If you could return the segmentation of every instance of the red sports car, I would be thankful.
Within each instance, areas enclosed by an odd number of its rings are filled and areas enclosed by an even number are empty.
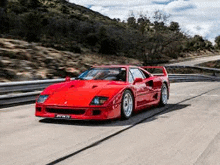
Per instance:
[[[55,84],[48,87],[41,93],[36,102],[36,116],[46,118],[69,119],[92,120],[102,120],[116,118],[128,119],[134,111],[137,111],[152,106],[157,105],[166,106],[169,96],[169,91],[170,85],[165,67],[158,66],[152,67],[153,66],[140,67],[128,65],[111,65],[109,66],[102,66],[94,67],[84,72],[74,80],[70,81],[69,79],[62,83]],[[149,68],[156,68],[162,69],[163,73],[159,75],[153,75],[146,70]]]

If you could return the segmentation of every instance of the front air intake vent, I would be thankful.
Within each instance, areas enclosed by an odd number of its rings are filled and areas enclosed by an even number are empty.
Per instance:
[[[99,110],[93,110],[93,114],[92,115],[94,116],[102,114],[101,113],[101,111]]]
[[[46,108],[46,111],[50,113],[63,114],[68,114],[79,115],[83,115],[85,112],[85,110],[79,109],[62,109],[50,108]]]
[[[154,99],[158,99],[158,94],[156,93],[153,97]]]
[[[36,107],[36,111],[41,112],[41,107]]]

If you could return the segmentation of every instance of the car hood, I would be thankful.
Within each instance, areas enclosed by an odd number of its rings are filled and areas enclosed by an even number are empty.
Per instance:
[[[110,99],[127,85],[126,84],[125,82],[108,81],[104,80],[75,80],[70,82],[69,82],[61,88],[60,88],[49,95],[48,99],[45,101],[45,105],[69,106],[86,107],[91,103],[92,99],[96,96],[104,96],[109,98]]]

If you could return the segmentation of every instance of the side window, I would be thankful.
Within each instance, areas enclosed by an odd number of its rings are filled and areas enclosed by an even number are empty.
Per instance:
[[[129,70],[128,79],[129,79],[129,83],[133,83],[134,79],[133,76]]]
[[[141,70],[140,70],[146,78],[149,78],[151,76],[149,74]]]
[[[134,68],[130,69],[131,74],[133,75],[134,79],[136,78],[140,78],[144,79],[145,77],[143,73],[138,69],[137,68]]]

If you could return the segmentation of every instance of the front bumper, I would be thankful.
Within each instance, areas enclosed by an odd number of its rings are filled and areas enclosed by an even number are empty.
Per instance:
[[[57,118],[57,116],[68,116],[68,119],[89,120],[104,120],[116,118],[120,117],[121,113],[121,104],[116,104],[111,106],[103,107],[78,107],[60,106],[56,106],[50,105],[52,106],[36,103],[35,112],[35,116],[39,117],[48,118]]]

